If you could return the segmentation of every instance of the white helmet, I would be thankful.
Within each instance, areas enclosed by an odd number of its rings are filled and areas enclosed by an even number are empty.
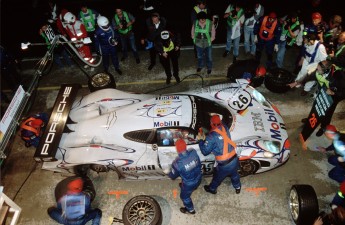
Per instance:
[[[66,23],[73,24],[76,20],[76,19],[75,15],[70,12],[68,12],[64,15],[64,19]]]
[[[99,16],[97,19],[97,23],[100,28],[105,31],[109,30],[110,28],[109,24],[109,20],[105,17],[103,16]]]
[[[164,40],[166,40],[170,38],[169,32],[165,30],[161,32],[161,38]]]

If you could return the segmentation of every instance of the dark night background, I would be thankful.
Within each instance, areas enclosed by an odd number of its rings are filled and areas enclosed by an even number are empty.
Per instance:
[[[30,41],[31,43],[42,42],[43,39],[39,36],[38,31],[43,22],[44,14],[48,8],[48,0],[1,0],[1,35],[0,44],[20,58],[31,56],[44,56],[45,48],[36,46],[25,52],[20,51],[20,43]],[[345,18],[343,7],[340,5],[342,1],[330,0],[321,0],[321,4],[317,7],[313,7],[310,0],[291,1],[285,0],[259,0],[265,8],[265,14],[274,11],[280,16],[285,15],[293,10],[299,10],[302,12],[300,16],[304,19],[306,23],[310,23],[311,12],[319,11],[327,22],[331,15],[338,14]],[[162,16],[166,17],[168,24],[181,32],[182,36],[183,45],[191,45],[190,31],[191,27],[190,20],[190,13],[196,1],[194,0],[160,0],[161,8],[159,11]],[[75,14],[79,13],[81,3],[84,3],[109,19],[112,18],[115,12],[115,7],[119,4],[127,11],[131,13],[136,17],[139,13],[140,0],[56,0],[57,4],[62,8],[66,8]],[[231,1],[227,0],[208,0],[207,4],[213,14],[217,14],[222,18],[226,8]],[[215,44],[225,43],[226,37],[226,28],[224,19],[221,19],[217,30]],[[242,2],[256,2],[252,0],[239,0]],[[138,29],[139,22],[137,22],[133,28]],[[136,37],[137,41],[140,37]]]

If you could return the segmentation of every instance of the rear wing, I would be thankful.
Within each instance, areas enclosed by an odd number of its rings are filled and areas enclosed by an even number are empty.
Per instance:
[[[80,84],[62,84],[54,105],[53,110],[50,116],[48,123],[42,136],[39,144],[34,155],[34,159],[37,161],[56,161],[55,157],[60,140],[66,124],[67,119],[73,103],[81,86]]]

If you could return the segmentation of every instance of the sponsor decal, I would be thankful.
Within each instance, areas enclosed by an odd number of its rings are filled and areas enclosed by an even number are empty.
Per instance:
[[[127,167],[122,167],[122,170],[125,172],[136,171],[140,171],[155,170],[155,165],[146,165],[142,166],[137,166],[133,167],[125,166]]]
[[[268,117],[267,121],[270,122],[271,122],[270,129],[271,137],[277,140],[283,140],[281,139],[280,130],[280,126],[276,117],[274,111],[268,109],[264,109],[266,115],[268,115]]]
[[[181,98],[178,96],[159,96],[161,97],[157,97],[156,100],[178,100]]]
[[[251,112],[253,124],[255,131],[260,131],[265,132],[264,126],[262,120],[261,113],[257,113]]]
[[[158,122],[154,122],[154,127],[160,127],[175,126],[179,126],[179,121],[156,121]]]
[[[166,114],[167,113],[167,109],[165,108],[158,108],[154,111],[157,111],[154,113],[159,114]]]
[[[192,102],[192,119],[191,128],[195,129],[195,127],[197,120],[197,106],[195,102],[195,100],[193,96],[190,96],[190,98]]]

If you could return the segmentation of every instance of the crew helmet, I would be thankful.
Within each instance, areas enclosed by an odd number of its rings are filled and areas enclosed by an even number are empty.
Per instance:
[[[105,31],[109,30],[110,28],[109,24],[109,20],[105,17],[103,16],[99,16],[97,20],[97,23],[100,28]]]
[[[312,15],[312,20],[320,19],[321,20],[322,19],[322,15],[320,13],[316,12],[315,11]]]
[[[66,23],[70,24],[74,24],[74,23],[76,20],[76,18],[74,14],[70,12],[68,12],[64,15],[64,19]]]
[[[44,122],[40,119],[36,118],[37,119],[32,120],[31,125],[32,127],[37,128],[41,127],[43,123]]]
[[[256,76],[265,76],[266,74],[266,69],[263,65],[259,65],[256,70]]]

